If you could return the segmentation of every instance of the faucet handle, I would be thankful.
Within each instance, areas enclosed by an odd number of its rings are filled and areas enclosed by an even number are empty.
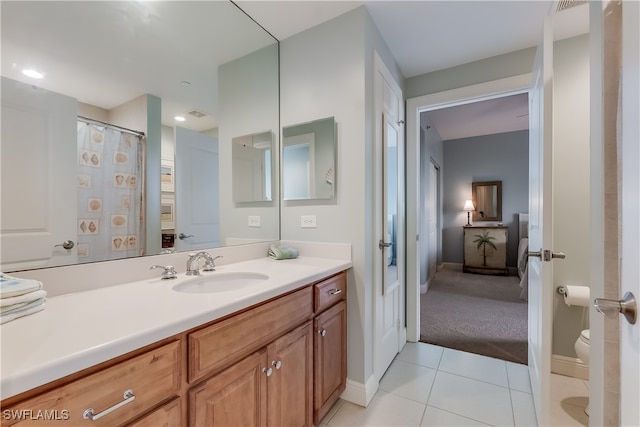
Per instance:
[[[209,254],[205,252],[207,256],[205,265],[204,265],[202,270],[208,272],[215,271],[215,260],[219,258],[223,258],[223,256],[216,256],[212,258]]]
[[[161,279],[165,280],[169,279],[173,279],[177,278],[177,273],[174,266],[170,265],[165,266],[159,265],[154,265],[149,268],[152,269],[161,268],[164,270],[161,276]]]

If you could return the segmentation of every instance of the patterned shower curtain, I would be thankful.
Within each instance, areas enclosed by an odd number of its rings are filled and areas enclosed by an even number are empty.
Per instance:
[[[78,263],[109,260],[142,255],[144,251],[145,224],[143,207],[144,169],[144,138],[112,128],[78,121],[77,126],[78,161],[78,192],[77,243]]]

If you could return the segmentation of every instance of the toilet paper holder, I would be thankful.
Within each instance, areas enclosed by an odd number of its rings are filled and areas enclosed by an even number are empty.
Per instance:
[[[565,286],[557,286],[556,288],[556,292],[559,294],[564,296],[567,293],[566,288]]]

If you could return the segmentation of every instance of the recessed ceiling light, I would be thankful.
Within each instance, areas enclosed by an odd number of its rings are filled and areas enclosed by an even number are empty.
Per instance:
[[[182,116],[175,116],[174,119],[175,120],[179,122],[183,122],[186,121],[186,118]]]
[[[33,69],[23,69],[22,72],[25,75],[32,78],[37,79],[42,79],[44,76],[44,74]]]

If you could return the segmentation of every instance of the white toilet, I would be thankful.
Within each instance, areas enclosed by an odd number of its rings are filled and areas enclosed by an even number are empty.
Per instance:
[[[588,328],[585,330],[581,331],[580,337],[576,341],[574,346],[576,353],[581,360],[584,364],[588,365],[589,361],[590,332]]]
[[[576,341],[574,346],[576,353],[585,365],[588,365],[589,361],[590,334],[589,329],[585,329],[587,330],[582,330],[580,336]],[[588,404],[584,412],[589,416],[589,407]]]

